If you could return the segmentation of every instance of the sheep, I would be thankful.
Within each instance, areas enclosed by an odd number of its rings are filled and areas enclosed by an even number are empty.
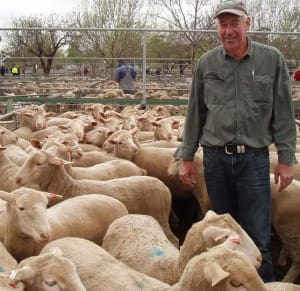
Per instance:
[[[4,238],[4,244],[7,249],[14,257],[18,261],[33,255],[37,254],[47,241],[66,236],[79,236],[101,244],[104,235],[110,223],[115,219],[128,213],[126,207],[118,200],[105,195],[95,194],[90,194],[85,196],[81,196],[66,200],[47,209],[48,200],[55,199],[62,196],[49,193],[45,193],[28,188],[21,187],[10,193],[4,192],[0,192],[0,198],[7,201],[7,223],[6,232]]]
[[[102,248],[90,241],[78,238],[67,237],[50,242],[42,249],[41,254],[48,252],[55,247],[61,249],[65,257],[73,261],[77,268],[78,274],[81,280],[88,291],[105,291],[109,290],[120,291],[136,291],[140,290],[151,291],[201,291],[224,290],[228,291],[237,290],[255,290],[266,291],[264,284],[254,267],[246,255],[241,252],[233,249],[238,245],[238,240],[234,233],[234,239],[230,236],[222,245],[210,249],[206,252],[191,259],[178,282],[172,286],[132,269],[125,264],[117,260]]]
[[[52,290],[63,291],[87,291],[87,290],[82,283],[78,275],[75,264],[69,259],[64,257],[58,248],[50,250],[52,251],[41,255],[28,258],[20,262],[16,269],[12,271],[9,277],[12,283],[16,283],[20,282],[24,283],[26,290],[35,291],[48,291]]]
[[[127,160],[119,159],[108,161],[89,167],[74,167],[70,164],[64,166],[68,174],[75,179],[108,180],[116,178],[128,177],[129,176],[146,175],[147,171],[139,167],[132,162]],[[46,149],[54,147],[54,151],[57,156],[65,160],[70,161],[74,158],[77,159],[82,157],[82,152],[76,140],[70,135],[65,135],[57,139],[49,139],[42,145],[39,143],[36,144],[38,148]]]
[[[0,143],[2,146],[6,146],[10,144],[16,144],[18,141],[18,136],[13,132],[6,128],[2,126],[0,126]]]
[[[80,159],[76,160],[74,160],[72,165],[78,167],[87,167],[92,166],[96,164],[102,163],[106,161],[114,160],[118,159],[116,156],[109,154],[103,151],[90,151],[86,152],[83,152],[82,156]]]
[[[127,208],[129,213],[138,213],[151,215],[157,219],[163,228],[167,236],[176,246],[179,242],[172,232],[169,225],[169,216],[171,208],[171,193],[169,189],[163,182],[156,178],[148,176],[134,176],[115,179],[104,181],[89,180],[85,179],[80,180],[76,180],[66,173],[64,166],[67,162],[59,158],[47,150],[41,150],[31,154],[19,171],[16,177],[16,182],[18,186],[34,185],[38,185],[39,189],[43,191],[60,194],[66,199],[75,196],[91,193],[99,193],[113,197],[124,203]]]
[[[88,240],[74,237],[66,237],[49,242],[41,251],[40,254],[42,255],[49,252],[54,248],[60,249],[65,257],[72,261],[76,266],[78,274],[87,291],[106,291],[110,290],[117,291],[137,291],[143,290],[151,291],[163,291],[169,290],[169,285],[132,269],[125,264],[116,259],[98,245]]]
[[[36,106],[32,107],[33,106],[23,109],[20,113],[21,116],[20,127],[28,127],[33,131],[41,130],[42,129],[47,127],[46,119],[48,115],[49,116],[53,114],[51,113],[47,113],[44,108],[43,106]]]
[[[112,132],[111,130],[106,127],[100,125],[85,134],[84,141],[86,143],[95,145],[99,147],[102,147],[105,141]]]
[[[212,211],[209,211],[203,220],[193,225],[187,235],[183,245],[179,250],[172,245],[164,234],[158,222],[152,217],[144,215],[136,215],[130,214],[117,219],[110,225],[103,239],[102,247],[119,260],[125,263],[132,268],[169,284],[174,284],[178,281],[186,265],[191,258],[203,252],[208,248],[220,243],[233,232],[238,234],[240,238],[240,244],[237,248],[247,254],[253,265],[259,267],[261,263],[261,256],[260,252],[254,243],[233,218],[229,214],[223,215],[218,215]]]
[[[292,265],[283,279],[284,282],[294,282],[300,273],[300,237],[299,220],[300,214],[299,210],[300,204],[300,198],[299,194],[300,188],[300,181],[295,180],[285,189],[278,193],[278,185],[274,181],[274,175],[270,173],[271,187],[272,211],[272,222],[273,226],[281,240],[283,244],[283,248],[288,252],[292,259]]]
[[[139,167],[131,161],[120,159],[108,161],[89,167],[72,167],[72,165],[67,165],[65,166],[67,173],[71,176],[76,179],[108,180],[118,178],[126,177],[131,176],[146,175],[147,171]],[[63,139],[62,142],[55,140],[54,141],[50,140],[44,144],[42,148],[46,149],[52,146],[51,145],[55,144],[55,154],[59,157],[70,162],[78,150],[78,143],[76,146],[76,142],[74,139],[72,145],[65,139]]]
[[[14,144],[11,144],[6,146],[6,156],[14,163],[18,166],[22,166],[26,159],[27,159],[28,153],[18,146]]]
[[[6,274],[8,275],[10,271],[14,269],[17,265],[18,263],[6,249],[3,245],[1,241],[0,244],[0,290],[3,291],[10,291],[15,290],[19,291],[24,290],[24,285],[21,283],[15,284],[11,283],[8,277]]]
[[[265,286],[266,287],[268,291],[300,291],[300,285],[293,284],[284,282],[272,282],[270,283],[266,283]]]
[[[5,152],[6,148],[1,145],[0,146],[0,173],[1,171],[0,180],[0,190],[8,191],[9,192],[17,188],[18,187],[15,182],[16,173],[18,172],[19,168],[19,166],[18,166],[14,163],[7,157]]]
[[[135,129],[127,130],[122,129],[117,131],[116,131],[107,138],[103,144],[103,149],[108,153],[114,152],[117,157],[126,159],[130,159],[127,155],[128,152],[133,153],[137,152],[139,144],[135,136],[138,130],[137,128],[133,128]]]
[[[172,287],[171,291],[180,291],[184,290],[195,291],[202,291],[247,290],[256,290],[265,291],[267,290],[265,284],[259,276],[255,268],[248,258],[243,252],[236,250],[239,242],[229,237],[224,243],[216,246],[192,258],[188,263],[179,281]]]
[[[152,122],[152,125],[155,127],[154,132],[154,139],[157,140],[162,140],[173,141],[176,139],[177,141],[177,137],[174,136],[173,128],[179,124],[179,121],[164,118],[157,121]]]

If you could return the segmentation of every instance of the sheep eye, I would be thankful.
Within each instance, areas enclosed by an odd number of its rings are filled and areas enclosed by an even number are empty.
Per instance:
[[[231,280],[230,283],[232,286],[237,287],[243,286],[243,284],[239,281]]]
[[[41,166],[42,164],[43,163],[37,162],[36,161],[36,166]]]
[[[21,211],[24,211],[26,209],[23,207],[19,207],[20,212]]]
[[[57,284],[58,283],[54,280],[50,280],[52,281],[46,281],[45,284],[49,286],[53,286]]]

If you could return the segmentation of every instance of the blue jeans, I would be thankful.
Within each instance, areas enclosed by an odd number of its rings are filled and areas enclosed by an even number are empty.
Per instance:
[[[258,271],[262,279],[266,282],[270,282],[275,280],[273,270],[271,253],[270,249],[271,229],[271,202],[269,153],[267,148],[257,151],[252,151],[242,154],[227,154],[219,149],[204,147],[203,154],[204,170],[207,189],[213,210],[220,214],[229,213],[238,222],[254,241],[262,254],[263,260],[262,265]]]

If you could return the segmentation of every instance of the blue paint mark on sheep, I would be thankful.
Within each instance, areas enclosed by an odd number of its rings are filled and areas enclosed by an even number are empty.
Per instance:
[[[155,257],[165,257],[165,251],[162,249],[158,247],[153,247],[151,250],[151,255]]]
[[[5,272],[5,268],[4,270],[0,265],[0,272]]]
[[[136,281],[136,285],[140,288],[143,289],[145,286],[143,281],[138,281],[140,282]]]

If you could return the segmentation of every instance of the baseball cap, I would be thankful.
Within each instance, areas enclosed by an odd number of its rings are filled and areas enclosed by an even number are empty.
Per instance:
[[[247,9],[244,1],[228,0],[221,0],[216,9],[215,16],[215,18],[224,13],[228,13],[233,14],[240,16],[244,15],[248,15]]]

